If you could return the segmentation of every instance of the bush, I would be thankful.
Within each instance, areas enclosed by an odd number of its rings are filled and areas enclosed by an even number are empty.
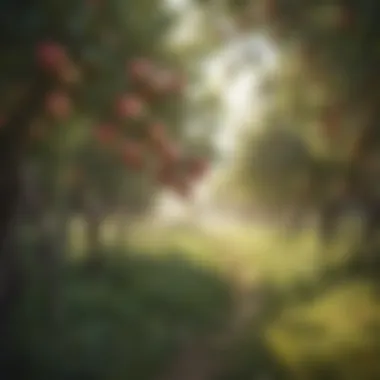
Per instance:
[[[26,361],[21,378],[36,379],[94,379],[111,380],[131,378],[136,379],[150,379],[168,363],[186,336],[200,334],[221,327],[227,318],[230,307],[230,295],[228,287],[217,275],[188,262],[175,253],[153,258],[146,255],[123,255],[107,252],[103,264],[97,271],[93,271],[85,261],[69,261],[63,272],[62,325],[52,331],[45,313],[46,305],[41,277],[29,267],[30,285],[14,318],[14,332],[17,338],[15,361]]]

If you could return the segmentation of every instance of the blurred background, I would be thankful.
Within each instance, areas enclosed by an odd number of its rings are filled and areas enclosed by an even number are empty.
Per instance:
[[[375,0],[333,0],[326,2],[310,0],[65,0],[0,0],[0,8],[0,300],[0,378],[38,380],[374,380],[380,378],[380,304],[378,291],[380,267],[380,130],[379,126],[380,2]]]

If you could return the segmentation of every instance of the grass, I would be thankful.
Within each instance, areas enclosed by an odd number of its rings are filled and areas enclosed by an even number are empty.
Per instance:
[[[262,332],[266,343],[275,356],[292,370],[293,375],[301,379],[322,378],[330,376],[335,379],[371,379],[380,378],[380,366],[376,358],[379,352],[380,332],[380,303],[373,284],[364,281],[350,280],[334,285],[325,292],[318,292],[321,282],[321,275],[325,270],[343,266],[351,248],[358,244],[358,235],[355,230],[346,225],[332,245],[322,250],[313,231],[306,231],[292,238],[278,231],[241,229],[220,236],[210,236],[192,231],[183,232],[177,236],[169,234],[169,239],[183,245],[184,252],[196,253],[207,256],[215,266],[231,266],[232,261],[237,264],[240,276],[244,276],[251,282],[262,281],[279,290],[283,296],[292,299],[294,295],[294,285],[302,282],[317,289],[316,296],[302,302],[289,302],[285,301],[283,311],[265,325]],[[252,355],[257,356],[257,345],[246,350],[252,350]],[[246,365],[255,360],[248,353]],[[161,231],[160,236],[162,243],[164,235]],[[358,361],[351,358],[363,358]]]
[[[338,285],[326,294],[299,306],[289,307],[271,324],[266,332],[267,338],[279,358],[296,371],[300,369],[307,370],[317,363],[332,367],[342,376],[337,378],[351,379],[354,372],[359,378],[368,379],[377,378],[380,374],[380,366],[375,359],[376,355],[379,351],[380,327],[380,304],[373,287],[370,283],[352,282]],[[365,364],[361,361],[364,355]]]
[[[19,377],[39,380],[56,378],[65,379],[121,380],[129,377],[148,380],[164,369],[181,346],[183,340],[191,336],[199,336],[222,327],[226,323],[231,307],[231,299],[229,289],[223,278],[188,261],[177,252],[169,252],[158,259],[133,252],[121,255],[117,252],[108,251],[106,261],[100,271],[94,272],[80,259],[69,262],[64,271],[64,280],[61,291],[61,323],[52,330],[45,315],[49,303],[39,278],[39,272],[35,272],[24,301],[14,319],[14,324],[18,350],[32,365],[25,367]]]
[[[263,344],[272,354],[272,365],[278,360],[291,370],[293,379],[327,379],[368,380],[380,378],[380,367],[376,361],[380,336],[380,305],[372,284],[364,281],[351,280],[331,286],[325,291],[321,292],[321,275],[327,268],[342,266],[353,241],[347,237],[355,235],[347,231],[329,247],[322,251],[314,232],[309,230],[293,236],[268,228],[241,227],[221,232],[212,232],[193,226],[185,226],[173,228],[153,225],[143,221],[126,229],[124,250],[128,253],[120,261],[109,258],[109,267],[100,277],[90,278],[84,274],[80,259],[85,248],[83,223],[76,220],[71,229],[71,251],[76,259],[70,270],[65,291],[68,326],[64,362],[69,363],[68,378],[75,378],[74,372],[98,373],[96,379],[119,380],[118,373],[139,373],[139,378],[148,380],[152,372],[144,372],[147,366],[139,363],[151,363],[151,369],[156,369],[169,358],[178,346],[181,334],[200,334],[223,322],[230,312],[229,285],[221,275],[232,273],[250,284],[263,283],[270,286],[278,296],[273,303],[281,302],[272,316],[247,332],[247,339],[238,347],[226,379],[245,380],[253,376],[263,355]],[[115,245],[115,224],[110,220],[103,224],[103,244],[110,253]],[[43,348],[49,347],[36,317],[30,332]],[[296,287],[300,282],[318,291],[299,299]],[[111,352],[119,352],[121,356],[113,359],[107,356]],[[99,362],[99,368],[86,363]],[[123,355],[129,355],[130,361],[126,362]]]
[[[217,268],[224,265],[230,266],[231,262],[240,263],[246,268],[274,282],[292,282],[295,276],[308,275],[316,269],[315,257],[316,247],[314,237],[312,233],[303,234],[302,238],[292,241],[270,228],[259,229],[250,227],[242,227],[219,233],[208,233],[194,226],[170,227],[155,226],[142,222],[128,229],[125,241],[130,248],[141,251],[146,254],[159,256],[168,250],[179,250],[189,259],[196,261],[200,264],[208,264]],[[83,224],[79,219],[73,222],[72,230],[73,252],[81,252],[85,246],[83,235],[84,231]],[[104,244],[110,246],[113,238],[115,227],[112,220],[103,224],[103,236]]]

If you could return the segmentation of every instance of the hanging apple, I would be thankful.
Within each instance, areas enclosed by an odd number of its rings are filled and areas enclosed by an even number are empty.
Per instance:
[[[165,132],[166,126],[162,123],[156,122],[149,126],[148,133],[148,143],[154,153],[158,155],[161,160],[168,163],[177,161],[180,158],[181,154],[179,147],[172,141],[170,141]]]
[[[116,134],[115,129],[116,129],[114,125],[105,123],[106,124],[101,124],[100,126],[96,127],[95,132],[96,139],[103,145],[107,145],[115,141],[116,139]]]
[[[63,92],[58,91],[47,94],[45,107],[48,114],[52,117],[57,120],[61,120],[66,119],[70,116],[72,108],[72,104],[70,98]]]
[[[133,79],[138,80],[145,80],[150,77],[153,71],[153,67],[152,62],[147,59],[143,58],[133,60],[131,63],[128,64],[127,68],[127,72]]]
[[[175,172],[171,166],[165,164],[161,164],[157,171],[156,176],[156,178],[159,184],[165,186],[170,186],[174,183],[175,177]]]
[[[191,179],[195,180],[199,179],[204,176],[207,171],[208,167],[208,164],[206,160],[199,158],[194,158],[189,161],[188,166],[188,173]]]
[[[57,76],[60,82],[64,84],[71,85],[73,85],[79,83],[81,79],[81,74],[79,70],[72,64],[71,63],[57,68]]]
[[[173,188],[176,194],[184,198],[188,198],[191,194],[191,187],[188,180],[184,178],[180,178],[174,183]]]
[[[115,106],[115,112],[118,117],[122,119],[134,118],[138,118],[142,116],[145,110],[144,105],[140,98],[134,95],[122,95],[117,100]]]
[[[169,82],[171,79],[170,73],[164,71],[160,71],[155,74],[155,76],[150,80],[149,85],[151,89],[154,94],[159,95],[165,93],[167,90]]]
[[[38,45],[36,49],[36,56],[37,64],[43,69],[51,73],[55,73],[63,67],[68,63],[68,57],[65,48],[59,44],[54,42],[48,41],[47,42],[43,42]]]
[[[163,140],[157,145],[156,149],[156,153],[159,157],[164,163],[172,164],[178,162],[181,156],[181,153],[179,148],[175,143],[168,140]]]
[[[166,125],[160,122],[153,122],[148,128],[148,130],[147,135],[149,143],[153,146],[158,146],[166,137]]]
[[[149,83],[150,89],[152,93],[158,95],[169,94],[173,94],[173,93],[177,94],[183,90],[186,82],[184,77],[177,75],[169,70],[157,70],[155,75]]]

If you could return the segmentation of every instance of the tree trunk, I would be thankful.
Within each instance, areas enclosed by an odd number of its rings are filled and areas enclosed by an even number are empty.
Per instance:
[[[62,288],[62,272],[64,263],[67,238],[67,219],[63,215],[59,215],[53,210],[47,210],[42,217],[40,228],[40,245],[38,250],[40,261],[42,275],[44,276],[44,284],[46,307],[46,322],[50,324],[55,331],[59,330],[60,323],[62,320],[62,304],[63,302],[61,294]]]
[[[28,128],[31,121],[41,107],[48,87],[47,81],[43,78],[37,77],[26,93],[16,110],[10,116],[0,135],[0,257],[0,361],[0,377],[6,379],[11,378],[11,355],[10,328],[9,324],[12,314],[13,306],[17,300],[21,285],[17,276],[17,266],[16,253],[11,241],[14,215],[17,211],[17,204],[19,199],[20,185],[19,171],[25,149],[25,143],[27,138]]]

